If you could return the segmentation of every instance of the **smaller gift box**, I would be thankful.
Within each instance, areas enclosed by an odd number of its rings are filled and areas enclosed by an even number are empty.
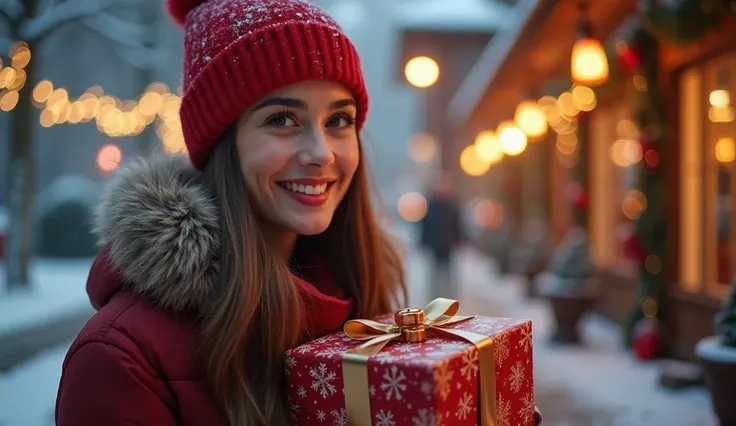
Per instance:
[[[422,310],[406,309],[398,312],[392,317],[381,317],[376,320],[352,320],[345,324],[344,331],[323,337],[288,351],[285,363],[290,413],[295,426],[333,425],[338,426],[438,426],[442,425],[465,426],[533,426],[535,415],[533,384],[532,339],[531,322],[527,320],[456,315],[459,305],[457,301],[440,298],[433,301]]]

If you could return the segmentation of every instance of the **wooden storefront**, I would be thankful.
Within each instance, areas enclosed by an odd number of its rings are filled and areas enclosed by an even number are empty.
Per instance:
[[[713,321],[736,270],[736,215],[731,213],[736,203],[736,123],[732,105],[712,106],[736,95],[736,25],[735,21],[722,26],[722,30],[684,48],[660,43],[659,65],[661,89],[666,99],[666,142],[661,160],[665,178],[666,246],[663,262],[667,285],[667,340],[671,355],[693,360],[693,347],[698,340],[713,333]],[[473,68],[492,70],[487,77],[471,72],[453,98],[447,117],[458,137],[470,142],[478,131],[512,117],[517,105],[531,94],[542,96],[542,88],[569,79],[570,55],[579,17],[576,1],[519,0],[528,6],[528,13],[517,28],[504,35],[498,34]],[[614,146],[636,138],[631,135],[635,130],[631,83],[627,81],[610,95],[601,97],[589,118],[587,159],[590,198],[588,224],[591,259],[602,282],[603,295],[597,307],[599,313],[619,323],[623,323],[637,301],[638,268],[624,253],[617,230],[627,221],[626,202],[636,187],[636,162],[615,157]],[[545,184],[549,190],[547,222],[550,242],[559,242],[570,222],[570,204],[564,195],[571,168],[560,157],[553,134],[544,141],[549,156]],[[611,43],[636,19],[636,1],[589,1],[589,16],[596,36]]]

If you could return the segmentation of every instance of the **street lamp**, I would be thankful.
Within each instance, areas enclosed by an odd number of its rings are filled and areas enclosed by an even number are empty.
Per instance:
[[[417,56],[408,61],[405,67],[405,76],[408,82],[414,86],[420,88],[427,88],[435,84],[439,77],[440,71],[437,62],[431,58],[426,56]]]

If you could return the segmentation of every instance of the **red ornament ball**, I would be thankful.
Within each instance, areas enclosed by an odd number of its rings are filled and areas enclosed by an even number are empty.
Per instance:
[[[618,236],[623,248],[625,256],[638,263],[641,263],[645,261],[649,254],[642,244],[636,232],[635,228],[632,224],[628,223],[619,227]]]
[[[633,339],[633,347],[634,353],[639,360],[651,360],[657,358],[661,354],[662,342],[662,337],[661,328],[658,321],[654,318],[644,318],[635,325]]]
[[[619,60],[623,69],[629,73],[634,73],[639,67],[641,63],[641,55],[637,49],[633,47],[628,46],[627,48],[623,49],[619,52]]]
[[[566,191],[567,199],[576,209],[581,210],[585,209],[589,203],[589,198],[587,193],[581,184],[577,182],[570,182],[567,186]]]

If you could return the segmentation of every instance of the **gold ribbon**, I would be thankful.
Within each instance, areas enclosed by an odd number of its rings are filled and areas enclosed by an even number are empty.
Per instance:
[[[382,350],[388,342],[395,340],[418,343],[425,340],[427,330],[432,330],[463,339],[475,345],[479,356],[479,376],[480,382],[478,407],[481,415],[480,426],[493,426],[497,425],[496,412],[496,384],[493,339],[477,333],[445,327],[472,319],[475,316],[458,316],[459,302],[451,299],[437,298],[431,302],[423,309],[404,309],[395,313],[393,325],[365,319],[351,320],[344,325],[344,332],[353,339],[365,342],[343,355],[342,366],[348,424],[352,426],[372,426],[367,364],[369,358]]]

